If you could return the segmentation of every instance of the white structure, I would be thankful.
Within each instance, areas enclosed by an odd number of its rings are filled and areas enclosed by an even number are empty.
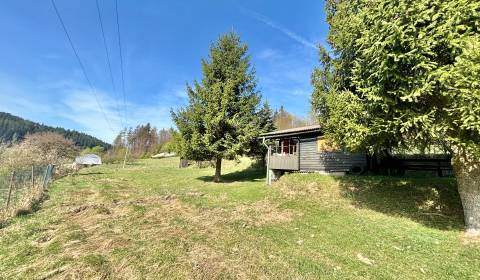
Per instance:
[[[175,153],[171,153],[164,152],[151,156],[151,158],[162,158],[171,157],[175,156]]]
[[[93,154],[86,154],[88,155],[80,156],[76,157],[75,162],[76,165],[85,165],[89,166],[94,165],[101,165],[102,163],[101,157],[97,155]]]

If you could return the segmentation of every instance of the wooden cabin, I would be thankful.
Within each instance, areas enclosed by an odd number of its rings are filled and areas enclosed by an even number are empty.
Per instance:
[[[308,126],[276,131],[263,134],[260,137],[264,144],[268,146],[267,163],[268,172],[267,177],[268,183],[270,183],[270,178],[275,179],[280,175],[286,172],[298,171],[303,172],[318,172],[328,174],[335,174],[340,175],[348,173],[360,173],[365,170],[367,163],[366,154],[358,153],[349,153],[334,147],[329,146],[323,136],[320,125]]]

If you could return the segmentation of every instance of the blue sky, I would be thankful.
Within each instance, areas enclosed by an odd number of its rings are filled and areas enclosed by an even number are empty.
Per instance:
[[[302,116],[307,115],[310,108],[310,73],[317,64],[317,44],[324,45],[328,29],[323,8],[323,1],[317,0],[287,1],[259,0],[234,1],[224,0],[130,1],[118,0],[124,64],[126,103],[126,120],[124,119],[119,52],[115,20],[115,0],[99,0],[116,88],[115,92],[110,80],[95,0],[55,0],[58,8],[91,81],[96,90],[99,103],[107,116],[108,122],[104,117],[70,47],[52,6],[50,0],[1,0],[0,8],[0,111],[4,111],[35,121],[50,125],[80,130],[110,142],[126,122],[131,126],[148,122],[158,127],[171,127],[170,108],[177,108],[186,104],[185,84],[201,78],[200,60],[208,55],[209,46],[223,33],[233,30],[249,45],[249,52],[257,72],[258,84],[263,97],[274,109],[283,105],[287,110]]]

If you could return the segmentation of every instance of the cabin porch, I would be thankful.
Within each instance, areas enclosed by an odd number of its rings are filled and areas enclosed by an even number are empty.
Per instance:
[[[273,145],[269,146],[269,153],[268,157],[269,163],[269,168],[275,170],[281,170],[292,171],[299,170],[299,163],[300,159],[299,154],[299,142],[298,138],[280,138],[276,139]]]

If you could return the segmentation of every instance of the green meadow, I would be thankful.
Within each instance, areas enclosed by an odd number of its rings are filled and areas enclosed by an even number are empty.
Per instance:
[[[0,279],[480,279],[480,246],[473,240],[463,238],[463,219],[461,205],[453,178],[356,176],[333,177],[316,174],[292,174],[284,176],[271,186],[266,186],[264,171],[253,168],[248,160],[225,162],[222,183],[211,183],[214,169],[192,167],[177,169],[178,159],[140,160],[123,169],[118,165],[106,165],[82,170],[78,173],[54,181],[49,190],[47,198],[35,212],[12,219],[0,228]]]

